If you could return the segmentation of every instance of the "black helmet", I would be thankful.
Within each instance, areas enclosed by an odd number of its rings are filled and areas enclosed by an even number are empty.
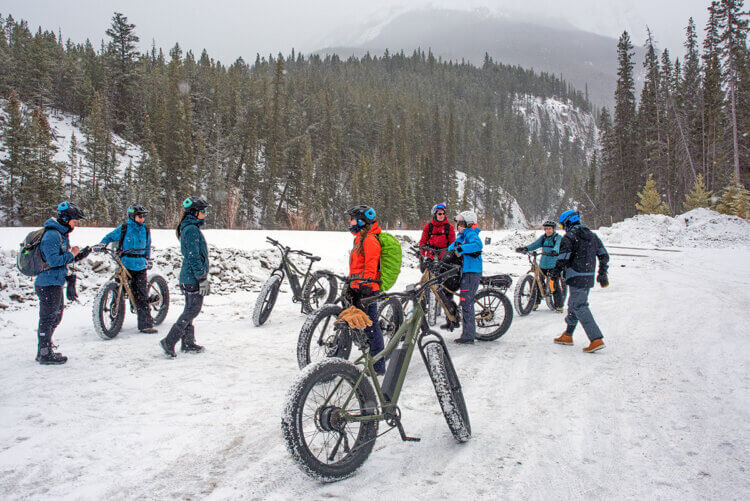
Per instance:
[[[150,212],[146,208],[139,204],[134,204],[127,208],[127,214],[129,219],[133,219],[137,216],[145,216]]]
[[[363,226],[367,223],[371,223],[376,221],[376,214],[375,210],[371,207],[364,205],[359,205],[349,209],[347,212],[350,217],[356,219],[359,227]]]
[[[204,198],[191,196],[187,198],[183,201],[183,211],[190,214],[196,215],[200,212],[206,212],[205,209],[211,206]]]
[[[64,201],[57,206],[57,217],[61,222],[66,223],[72,220],[85,220],[86,218],[82,210],[72,202]]]
[[[551,220],[545,220],[542,226],[545,227],[550,227],[554,229],[557,225],[558,224]]]

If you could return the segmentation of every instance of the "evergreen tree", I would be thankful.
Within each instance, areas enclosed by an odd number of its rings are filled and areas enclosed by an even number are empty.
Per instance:
[[[728,184],[724,189],[722,194],[717,203],[716,210],[723,214],[739,216],[740,218],[750,219],[750,191],[745,188],[740,181],[736,173],[733,173]]]
[[[26,225],[30,225],[48,215],[51,208],[56,206],[62,197],[62,168],[53,158],[57,149],[52,142],[52,133],[47,119],[40,108],[35,108],[32,113],[29,137],[29,152],[27,169],[20,188],[21,199],[19,205],[19,210],[22,222]]]
[[[708,208],[711,204],[711,198],[712,192],[706,189],[702,174],[699,174],[692,189],[686,194],[682,209],[686,212],[696,208]]]
[[[0,122],[0,133],[5,145],[5,156],[0,158],[0,165],[4,182],[2,196],[5,224],[12,225],[19,223],[18,215],[19,203],[18,192],[23,181],[29,170],[28,161],[30,141],[21,110],[21,106],[15,91],[11,91],[10,95],[6,103],[5,112],[8,117],[4,124]]]
[[[653,174],[650,174],[641,192],[637,194],[640,202],[635,204],[635,208],[637,209],[639,214],[662,214],[667,215],[669,214],[669,210],[665,203],[661,200],[659,193],[656,188],[656,184],[653,178]]]
[[[80,173],[79,147],[76,135],[73,133],[71,137],[71,142],[68,154],[68,171],[69,179],[67,184],[66,195],[69,200],[80,200],[80,184],[81,180]]]
[[[128,18],[121,13],[115,12],[112,18],[111,26],[105,32],[110,38],[108,49],[110,75],[112,83],[112,103],[113,127],[115,133],[121,134],[125,131],[129,113],[132,113],[131,106],[135,103],[136,81],[137,76],[136,69],[136,44],[141,39],[134,33],[135,25],[128,22]]]
[[[85,190],[82,205],[84,212],[88,214],[92,221],[107,221],[107,202],[102,194],[110,163],[111,137],[105,123],[104,111],[100,95],[95,92],[91,106],[91,112],[82,125],[85,141],[84,163],[82,167]]]

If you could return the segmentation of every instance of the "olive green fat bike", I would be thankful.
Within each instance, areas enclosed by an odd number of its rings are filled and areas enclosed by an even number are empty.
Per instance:
[[[256,327],[264,324],[269,317],[277,299],[281,284],[285,276],[289,279],[292,293],[292,301],[301,303],[301,312],[306,314],[333,300],[336,296],[338,286],[334,277],[321,270],[311,273],[312,265],[322,259],[305,251],[292,249],[267,236],[267,241],[279,249],[281,253],[281,260],[261,289],[256,301],[253,314],[253,323]],[[304,272],[293,263],[290,258],[290,254],[296,254],[309,260],[308,268]]]
[[[513,309],[510,301],[505,293],[513,281],[508,274],[489,275],[480,278],[480,288],[474,298],[476,337],[477,341],[493,341],[499,339],[508,331],[513,319]],[[421,302],[428,324],[433,327],[437,322],[438,316],[443,313],[451,330],[461,325],[460,310],[449,298],[451,295],[460,297],[459,288],[460,277],[458,273],[449,280],[433,284],[423,296]],[[443,258],[425,259],[425,270],[419,283],[425,283],[441,273],[453,268],[459,270],[461,266],[460,261],[455,262],[453,251],[447,251]],[[435,257],[446,250],[430,246],[421,246],[418,250],[429,250]]]
[[[282,432],[292,457],[306,474],[323,482],[337,481],[352,475],[369,456],[378,437],[396,428],[404,441],[417,441],[421,439],[407,436],[402,425],[402,414],[398,404],[414,350],[418,347],[434,387],[445,418],[453,436],[459,442],[466,442],[471,436],[471,426],[460,383],[443,339],[437,332],[430,330],[420,304],[421,295],[433,285],[453,275],[455,271],[451,270],[426,282],[420,286],[410,285],[404,293],[391,293],[387,296],[410,301],[414,305],[409,316],[390,340],[382,352],[374,356],[370,355],[368,339],[364,330],[350,329],[352,339],[363,354],[353,363],[339,358],[328,358],[308,366],[297,378],[288,392],[281,422]],[[373,365],[381,359],[388,359],[387,369],[381,385]],[[361,300],[364,304],[379,298],[374,297]],[[381,432],[381,422],[385,422],[386,430]]]
[[[558,280],[553,280],[545,276],[537,262],[538,252],[534,251],[532,252],[524,252],[527,256],[531,267],[525,276],[520,277],[515,287],[514,300],[514,305],[518,314],[522,316],[528,315],[531,311],[536,310],[542,297],[550,310],[562,312],[564,303],[567,293],[567,287],[563,276]],[[555,286],[560,287],[560,303],[556,306],[554,303]]]
[[[105,248],[101,252],[106,253],[116,262],[116,269],[112,279],[103,285],[96,295],[93,307],[93,321],[97,334],[106,341],[115,338],[119,333],[123,325],[125,314],[125,301],[127,297],[131,313],[137,312],[134,293],[131,287],[131,275],[120,259],[135,254],[139,256],[146,249],[134,249],[122,252]],[[160,325],[166,317],[169,309],[169,290],[166,280],[160,275],[151,273],[148,282],[148,301],[152,316],[155,325]]]

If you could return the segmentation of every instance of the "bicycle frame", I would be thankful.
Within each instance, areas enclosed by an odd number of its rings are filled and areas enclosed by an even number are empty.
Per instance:
[[[136,305],[133,292],[130,286],[131,275],[123,264],[119,256],[114,252],[110,254],[116,262],[118,267],[112,277],[119,285],[116,300],[116,304],[119,304],[124,290],[131,307],[131,311],[136,309]]]
[[[288,255],[292,250],[288,248],[281,248],[282,256],[281,263],[273,270],[272,275],[277,273],[281,275],[283,279],[286,275],[292,288],[293,296],[295,301],[301,301],[302,297],[302,292],[305,286],[312,276],[310,272],[312,268],[314,261],[310,260],[307,271],[303,273],[291,260]],[[301,284],[299,279],[300,275],[304,277]]]
[[[537,287],[542,298],[546,297],[550,294],[550,290],[545,288],[545,280],[542,279],[543,275],[537,261],[536,257],[536,253],[530,253],[531,258],[530,256],[529,260],[531,264],[531,268],[526,274],[533,273],[535,286]]]

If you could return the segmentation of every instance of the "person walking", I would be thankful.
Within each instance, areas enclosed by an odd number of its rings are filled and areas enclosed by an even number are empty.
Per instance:
[[[118,250],[123,264],[131,276],[131,286],[134,296],[137,312],[137,327],[140,332],[147,333],[156,333],[148,299],[148,282],[147,271],[152,268],[151,253],[151,242],[150,229],[145,224],[145,219],[148,212],[142,205],[134,204],[127,209],[128,220],[108,234],[93,248],[94,252],[103,250],[106,245],[113,242],[118,242]]]
[[[458,256],[463,256],[462,273],[460,284],[460,300],[463,326],[461,336],[453,341],[460,344],[474,344],[476,332],[476,323],[474,307],[474,298],[479,287],[483,269],[482,254],[483,245],[479,235],[480,229],[477,224],[477,214],[473,211],[464,211],[457,215],[455,219],[459,234],[455,241],[449,246],[449,250],[454,250]]]
[[[176,357],[175,348],[177,341],[181,340],[181,352],[198,353],[205,349],[195,342],[195,331],[193,322],[200,312],[203,304],[204,297],[210,294],[210,286],[208,278],[209,264],[208,250],[206,242],[200,228],[205,222],[207,210],[210,205],[204,198],[190,196],[183,201],[183,216],[177,227],[176,232],[180,244],[183,260],[179,278],[180,287],[185,297],[185,305],[182,313],[170,330],[166,337],[161,340],[160,344],[167,356],[172,358]]]
[[[59,365],[67,363],[68,357],[54,351],[52,337],[63,316],[64,304],[63,290],[69,265],[86,257],[91,249],[87,247],[82,250],[77,246],[70,248],[69,235],[77,226],[80,220],[85,219],[83,211],[72,202],[66,201],[58,204],[56,218],[49,218],[43,225],[45,230],[39,246],[42,258],[49,268],[36,275],[35,284],[35,292],[39,299],[39,318],[37,335],[38,341],[36,360],[40,365]]]
[[[349,268],[349,276],[380,281],[381,276],[380,271],[381,246],[378,237],[381,232],[374,208],[364,205],[358,205],[348,210],[349,219],[349,230],[354,236],[353,248],[350,253]],[[367,327],[365,331],[370,343],[370,353],[374,356],[383,350],[384,346],[383,334],[379,324],[377,302],[372,302],[364,308],[359,304],[359,300],[377,293],[380,289],[380,285],[375,282],[368,282],[352,281],[349,286],[353,297],[353,304],[359,308],[363,309],[372,322],[371,326]],[[385,374],[385,360],[381,359],[373,365],[375,370],[378,374]]]
[[[595,352],[605,347],[602,334],[589,308],[588,297],[590,289],[594,286],[594,280],[597,258],[599,262],[599,269],[596,281],[604,288],[610,284],[607,276],[609,256],[600,239],[588,228],[582,224],[579,212],[568,209],[559,216],[559,224],[567,231],[560,244],[560,249],[555,268],[551,273],[555,279],[564,271],[566,283],[568,287],[568,313],[565,320],[567,326],[562,335],[554,339],[556,344],[573,345],[572,335],[579,321],[590,341],[590,345],[582,350],[587,353]]]

